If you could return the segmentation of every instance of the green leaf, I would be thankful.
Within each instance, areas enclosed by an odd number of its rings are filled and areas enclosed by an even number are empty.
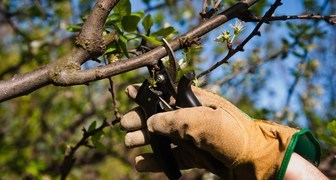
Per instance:
[[[177,33],[177,32],[174,28],[170,26],[170,27],[163,28],[151,34],[153,36],[159,36],[166,37],[171,34],[173,33]]]
[[[94,143],[95,140],[96,142],[99,141],[104,133],[102,130],[97,132],[91,137],[91,139]]]
[[[106,50],[103,55],[108,54],[106,53],[111,53],[116,50],[116,48],[115,44],[113,44],[109,46]]]
[[[119,13],[113,13],[109,15],[106,20],[106,24],[109,25],[110,25],[119,21],[121,21],[121,17]]]
[[[116,30],[118,34],[123,34],[124,31],[122,26],[120,22],[116,22],[118,23],[113,23],[111,27],[112,27],[112,29]]]
[[[93,121],[90,125],[88,129],[88,133],[89,132],[95,129],[96,127],[96,121]]]
[[[162,42],[156,39],[155,37],[151,36],[145,36],[145,38],[144,36],[145,40],[155,45],[162,45]]]
[[[130,32],[135,31],[137,28],[137,26],[141,18],[139,16],[135,15],[127,15],[129,16],[124,16],[122,19],[121,24],[122,22],[122,26],[125,31]]]
[[[148,36],[141,34],[137,34],[135,35],[139,36],[144,39],[148,42],[149,42],[155,45],[162,45],[162,42],[157,39],[156,37],[152,36]]]
[[[328,144],[334,146],[336,145],[336,138],[334,136],[326,134],[321,134],[319,135],[322,140],[323,138],[323,142],[324,141]]]
[[[178,72],[177,79],[178,80],[180,80],[181,79],[183,75],[190,71],[195,71],[195,67],[191,66],[188,66],[184,68],[179,70]]]
[[[104,133],[103,131],[100,131],[98,132],[91,137],[91,140],[94,146],[99,150],[103,150],[105,149],[104,145],[100,142],[100,139],[103,137]]]
[[[144,11],[142,10],[140,11],[131,13],[131,15],[133,15],[137,16],[141,18],[143,18],[144,14]]]
[[[142,22],[142,24],[144,28],[144,29],[148,34],[150,31],[150,29],[153,25],[153,20],[151,16],[151,14],[147,14],[149,15],[146,15]]]
[[[115,9],[113,9],[115,13],[119,13],[121,17],[123,17],[129,15],[131,12],[131,4],[129,0],[120,0],[114,8]]]
[[[330,130],[333,135],[336,136],[336,120],[333,120],[333,121],[327,124],[327,129]]]
[[[83,23],[79,23],[71,26],[69,26],[65,29],[70,32],[79,32],[81,29],[83,25]]]
[[[119,39],[118,43],[117,43],[122,50],[125,56],[129,58],[127,47],[127,40],[124,36],[121,35],[120,34]]]
[[[96,149],[101,150],[99,151],[104,151],[106,149],[104,145],[100,142],[98,141],[97,141],[93,142],[93,143]]]

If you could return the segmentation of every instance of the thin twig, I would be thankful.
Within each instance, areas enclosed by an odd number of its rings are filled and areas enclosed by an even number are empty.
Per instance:
[[[307,19],[312,20],[310,19],[319,20],[323,20],[328,23],[332,25],[335,25],[336,23],[336,15],[328,15],[310,14],[305,14],[303,15],[288,15],[276,16],[272,16],[266,19],[266,22],[275,21],[283,21],[297,19]],[[255,17],[252,19],[244,19],[244,21],[251,22],[260,22],[261,20],[261,18],[259,17]]]
[[[111,95],[113,103],[113,108],[114,114],[116,118],[116,120],[112,121],[112,124],[110,125],[113,125],[119,122],[121,118],[121,115],[118,110],[117,102],[114,89],[114,83],[112,79],[112,77],[108,77],[110,87],[108,89]],[[107,66],[108,62],[108,61],[105,59],[104,61]]]
[[[238,52],[240,51],[244,51],[243,47],[255,36],[257,35],[260,36],[260,34],[259,30],[263,23],[267,22],[267,18],[272,16],[271,15],[273,14],[277,7],[280,7],[278,6],[282,5],[281,0],[276,0],[272,6],[270,8],[265,14],[262,19],[256,26],[254,29],[247,38],[234,49],[230,50],[230,48],[228,54],[220,61],[216,62],[214,65],[197,75],[196,78],[199,78],[209,73],[221,65],[228,62],[229,59]]]
[[[274,54],[267,57],[262,60],[258,61],[258,63],[247,68],[241,71],[234,72],[234,73],[220,80],[213,84],[215,86],[219,86],[236,77],[239,75],[246,74],[255,71],[255,69],[265,63],[276,59],[277,57],[286,55],[288,54],[290,49],[291,49],[299,43],[299,38],[301,37],[296,37],[292,43],[286,48],[283,48],[277,52],[274,53]],[[302,32],[306,31],[306,28],[305,28],[300,31]],[[210,88],[206,86],[205,88]],[[302,34],[304,33],[300,33],[298,34]]]
[[[200,14],[202,15],[206,14],[207,4],[207,0],[203,0],[203,3],[202,10]]]
[[[215,4],[213,8],[216,9],[218,9],[219,6],[222,1],[223,0],[217,0],[217,2]]]
[[[300,74],[296,76],[295,75],[295,79],[291,85],[288,90],[288,93],[285,104],[285,107],[289,107],[291,98],[293,95],[295,88],[297,85],[300,79],[303,75],[306,70],[306,68],[304,68]],[[308,50],[305,50],[303,56],[302,61],[301,59],[301,63],[305,63],[303,62],[307,61],[308,54]]]
[[[220,4],[222,0],[217,0],[213,7],[214,8],[212,8],[208,11],[207,12],[208,3],[207,5],[207,0],[204,0],[203,2],[202,11],[199,13],[203,20],[204,19],[208,19],[217,11]]]
[[[108,78],[110,86],[109,91],[111,94],[113,102],[114,110],[114,114],[116,118],[116,119],[120,119],[121,117],[121,116],[118,110],[117,102],[114,90],[114,83],[111,77]]]
[[[6,22],[13,30],[13,31],[21,36],[27,41],[29,42],[33,40],[29,35],[29,33],[21,29],[13,22],[12,17],[16,17],[14,16],[18,14],[16,13],[12,13],[7,10],[9,9],[8,5],[4,5],[5,8],[0,9],[0,14],[6,18],[3,18],[4,22]],[[19,11],[18,13],[20,13]]]
[[[287,99],[286,97],[285,105],[282,112],[281,113],[277,118],[281,122],[286,119],[286,115],[288,117],[289,112],[290,114],[290,103],[291,99],[293,96],[295,89],[296,88],[306,69],[303,69],[301,73],[300,74],[295,76],[295,78],[293,82],[290,86],[288,90]],[[309,51],[305,50],[303,57],[301,61],[302,64],[305,61],[307,61],[308,53],[308,52]]]
[[[105,127],[109,126],[109,123],[105,119],[101,125],[97,128],[93,130],[89,131],[88,132],[85,128],[81,129],[83,130],[83,136],[79,142],[73,147],[73,146],[68,145],[66,151],[65,156],[62,163],[60,167],[61,178],[62,180],[66,179],[66,178],[73,166],[76,160],[76,158],[74,158],[75,152],[82,146],[87,146],[88,144],[88,139],[92,136],[96,134],[97,132],[102,131]]]
[[[284,109],[283,111],[277,118],[281,121],[286,118],[286,115],[288,118],[288,114],[290,109],[290,102],[296,87],[298,85],[299,81],[303,76],[306,70],[306,68],[304,68],[299,74],[295,76],[295,78],[293,82],[289,87],[287,97],[285,103]],[[301,63],[308,61],[309,50],[305,49],[301,57]],[[307,28],[303,28],[299,34],[299,36],[295,37],[295,39],[294,43],[299,43],[299,39],[301,34],[306,31],[309,27],[305,27]],[[314,23],[314,27],[318,27],[318,23],[320,22],[315,21]],[[312,43],[313,39],[309,39],[307,44]],[[309,121],[311,122],[313,121],[311,120]],[[309,118],[307,119],[309,120]]]
[[[285,50],[283,49],[270,56],[269,57],[259,61],[255,64],[251,65],[251,66],[240,71],[236,71],[231,74],[228,76],[224,78],[219,80],[210,86],[205,86],[206,89],[209,88],[211,89],[212,86],[220,86],[230,80],[238,76],[243,74],[247,74],[253,72],[260,66],[264,64],[273,60],[284,53]]]

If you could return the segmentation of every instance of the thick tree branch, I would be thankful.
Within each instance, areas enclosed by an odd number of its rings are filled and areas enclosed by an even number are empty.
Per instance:
[[[165,48],[161,46],[154,49],[149,52],[137,57],[131,58],[127,60],[116,62],[108,65],[87,70],[80,70],[80,65],[92,57],[96,57],[103,52],[104,39],[95,40],[96,36],[101,37],[101,33],[103,25],[109,12],[118,1],[100,0],[95,6],[83,26],[83,29],[77,39],[77,42],[82,46],[75,48],[66,56],[59,59],[53,63],[32,72],[20,75],[19,79],[14,77],[8,80],[0,81],[0,102],[3,101],[27,94],[44,86],[51,84],[62,86],[66,86],[84,84],[119,74],[138,68],[157,63],[157,60],[165,56],[166,52]],[[182,48],[181,43],[200,37],[205,34],[223,24],[229,20],[239,16],[251,6],[259,0],[251,0],[249,1],[239,2],[225,11],[212,18],[205,21],[180,37],[175,39],[170,42],[170,46],[175,50]]]
[[[49,84],[50,84],[50,81],[48,77],[48,67],[43,67],[39,69],[31,72],[19,75],[14,76],[8,80],[4,81],[0,81],[0,102],[3,101],[16,97],[29,94],[30,93],[36,90]]]
[[[106,19],[113,7],[117,4],[119,0],[98,0],[98,1],[91,12],[90,13],[84,24],[80,33],[77,38],[76,43],[76,44],[81,46],[82,47],[92,55],[97,56],[98,56],[104,52],[106,48],[105,39],[104,41],[103,34],[104,26]],[[77,62],[81,64],[87,60],[85,59],[79,59],[81,61]]]
[[[86,84],[90,82],[105,78],[126,72],[131,70],[149,65],[156,64],[158,59],[163,58],[166,54],[166,49],[162,45],[142,55],[122,61],[118,61],[108,65],[95,68],[87,70],[71,71],[63,71],[59,74],[56,85],[66,86],[82,84]],[[230,20],[240,15],[257,1],[257,0],[242,3],[238,3],[225,11],[214,17],[208,20],[202,22],[202,23],[183,35],[173,40],[169,43],[173,50],[177,50],[183,48],[181,44],[183,40],[184,41],[188,41],[200,37],[221,25]]]

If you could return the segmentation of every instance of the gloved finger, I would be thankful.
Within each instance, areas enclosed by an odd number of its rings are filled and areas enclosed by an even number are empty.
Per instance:
[[[140,130],[139,130],[131,132],[127,132],[125,136],[125,146],[129,148],[132,148],[149,144],[149,138],[147,129],[142,129]]]
[[[174,156],[181,170],[193,168],[203,168],[207,170],[216,174],[221,175],[228,172],[228,168],[218,160],[213,157],[208,153],[200,149],[194,147],[186,148],[182,148],[178,147],[173,149]],[[135,159],[135,168],[140,172],[162,172],[163,170],[161,166],[156,158],[155,154],[151,153],[148,153],[139,155]]]
[[[139,130],[126,132],[125,139],[124,143],[127,148],[133,148],[141,146],[148,145],[150,142],[150,137],[147,129],[141,129]],[[181,147],[184,147],[189,144],[187,142],[180,139],[171,139],[173,144],[177,145]]]
[[[243,147],[244,141],[236,141],[241,138],[242,130],[241,121],[247,121],[243,123],[251,123],[251,121],[246,119],[241,119],[238,123],[239,115],[235,116],[223,108],[214,109],[202,106],[202,107],[183,108],[173,111],[155,114],[149,118],[147,122],[148,130],[153,133],[160,134],[172,138],[180,139],[193,142],[195,146],[211,153],[215,157],[225,163],[227,157],[236,157],[240,151],[239,149]],[[235,144],[234,148],[231,144]]]
[[[141,108],[142,107],[137,107],[124,114],[122,117],[120,121],[120,126],[122,130],[128,131],[132,131],[142,129],[146,127],[146,120],[144,116],[144,114]]]
[[[217,122],[216,115],[217,111],[213,109],[206,107],[200,106],[202,107],[182,108],[174,111],[166,112],[155,114],[148,119],[147,122],[148,130],[151,132],[163,135],[188,141],[192,139],[191,135],[193,135],[193,133],[200,132],[212,131],[215,126],[216,128]]]
[[[139,89],[141,85],[142,84],[133,84],[128,86],[127,86],[125,90],[125,92],[129,98],[133,99],[133,100],[135,99]]]

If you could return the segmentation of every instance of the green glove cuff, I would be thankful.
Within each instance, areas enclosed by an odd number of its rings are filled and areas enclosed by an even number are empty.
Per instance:
[[[316,138],[315,138],[310,130],[304,129],[294,134],[289,145],[287,149],[278,174],[278,179],[280,180],[284,179],[285,173],[291,157],[292,153],[295,152],[313,164],[313,165],[318,166],[320,162],[321,154],[321,150],[320,145]]]

